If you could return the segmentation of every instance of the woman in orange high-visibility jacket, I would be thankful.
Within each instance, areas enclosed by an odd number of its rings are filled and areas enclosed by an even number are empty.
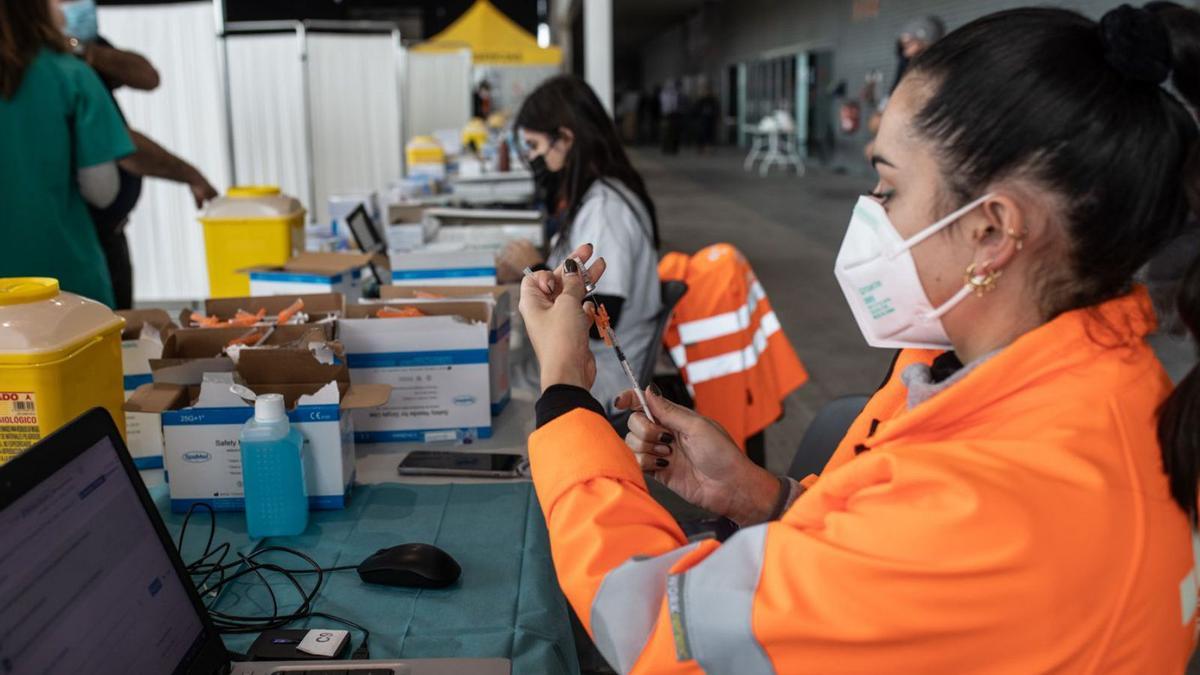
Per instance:
[[[1168,42],[1167,32],[1196,28],[1198,15],[1178,9],[1167,23],[1148,11],[1122,6],[1096,22],[1060,9],[1017,10],[984,17],[945,37],[913,64],[886,110],[875,150],[880,185],[856,207],[834,269],[864,336],[873,345],[903,347],[891,373],[820,477],[793,484],[751,465],[719,428],[697,415],[650,395],[655,422],[636,414],[623,444],[587,392],[595,367],[585,338],[590,322],[575,261],[524,281],[520,308],[541,366],[543,392],[529,451],[534,483],[547,523],[559,583],[601,652],[620,673],[1116,673],[1133,675],[1182,673],[1195,641],[1198,584],[1192,547],[1200,466],[1200,372],[1195,370],[1174,390],[1144,338],[1155,323],[1146,293],[1131,282],[1138,267],[1183,227],[1188,207],[1184,186],[1197,186],[1197,125],[1178,97],[1196,93],[1196,81],[1175,80],[1178,94],[1159,88],[1173,67],[1195,74],[1188,41]],[[691,501],[743,525],[728,541],[689,543],[672,518],[646,491],[644,471]],[[1179,311],[1194,333],[1200,328],[1200,267],[1197,263],[1184,285]],[[585,264],[592,252],[585,245],[575,253]],[[591,266],[592,279],[604,272],[600,259]]]

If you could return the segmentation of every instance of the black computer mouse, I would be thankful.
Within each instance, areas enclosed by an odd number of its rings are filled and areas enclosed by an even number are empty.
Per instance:
[[[408,543],[380,550],[363,561],[356,569],[363,582],[382,585],[423,588],[442,588],[453,584],[461,576],[461,567],[448,553],[432,545],[421,543]]]

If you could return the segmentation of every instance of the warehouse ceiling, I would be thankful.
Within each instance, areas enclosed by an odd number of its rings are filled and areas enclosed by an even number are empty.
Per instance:
[[[618,54],[624,50],[641,48],[644,44],[695,13],[703,6],[717,0],[614,0],[614,48]]]

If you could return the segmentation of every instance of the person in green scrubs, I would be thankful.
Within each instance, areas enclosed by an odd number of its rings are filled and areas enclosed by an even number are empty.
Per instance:
[[[102,249],[87,208],[87,202],[100,206],[115,197],[116,160],[135,151],[124,124],[99,77],[86,64],[71,54],[61,30],[62,18],[48,0],[3,0],[0,4],[0,149],[0,277],[42,276],[58,278],[61,288],[113,306],[113,290]]]

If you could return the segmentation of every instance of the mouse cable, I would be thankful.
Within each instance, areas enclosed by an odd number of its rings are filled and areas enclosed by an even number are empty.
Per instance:
[[[235,562],[223,565],[211,565],[206,562],[210,557],[231,551],[231,547],[229,543],[220,544],[215,550],[212,546],[214,541],[216,529],[215,513],[211,506],[206,503],[198,502],[191,505],[185,516],[178,538],[177,547],[182,554],[183,544],[191,517],[198,510],[205,510],[209,517],[209,532],[204,549],[200,557],[191,563],[184,566],[190,571],[197,570],[211,570],[215,572],[221,569],[230,569],[239,566],[241,562]],[[358,565],[345,565],[330,567],[322,567],[315,565],[308,569],[293,569],[287,570],[294,574],[313,574],[319,571],[326,573],[330,572],[347,571],[357,569]],[[278,550],[296,554],[294,550],[283,547],[271,547],[272,550]],[[225,555],[219,556],[223,563]]]
[[[252,633],[282,628],[297,621],[317,617],[337,622],[363,633],[362,643],[352,654],[353,659],[369,659],[369,630],[359,624],[327,613],[315,611],[313,607],[327,573],[356,569],[357,565],[322,567],[309,556],[295,549],[279,546],[265,546],[254,550],[248,555],[234,551],[228,542],[213,547],[216,530],[216,516],[210,504],[196,503],[189,508],[182,524],[177,544],[181,553],[191,518],[199,509],[207,511],[209,518],[209,531],[204,548],[199,557],[184,566],[202,597],[206,596],[212,599],[206,608],[217,630],[226,634]],[[216,610],[214,606],[222,590],[235,581],[251,574],[257,577],[269,594],[272,606],[271,614],[264,616],[242,616]],[[263,572],[278,574],[288,581],[302,600],[297,610],[281,614],[277,594]],[[293,556],[309,567],[300,569],[289,568],[273,562],[261,561],[257,558],[270,553],[278,553]],[[311,589],[306,591],[298,576],[316,573],[317,578]],[[230,560],[231,552],[237,559]]]
[[[318,617],[344,624],[363,633],[363,640],[350,657],[356,659],[369,659],[369,630],[355,622],[323,612],[313,610],[312,606],[320,589],[319,582],[310,590],[306,590],[289,570],[274,564],[254,561],[252,556],[240,555],[247,569],[226,579],[223,583],[229,583],[242,576],[252,573],[261,579],[272,599],[273,610],[270,616],[241,616],[210,609],[210,614],[219,631],[225,633],[251,633],[280,628],[300,620]],[[304,600],[298,610],[280,615],[275,592],[263,575],[263,571],[279,573],[292,584]],[[273,551],[285,551],[311,561],[302,553],[281,547],[267,547],[251,555]],[[320,568],[306,571],[321,575]]]

